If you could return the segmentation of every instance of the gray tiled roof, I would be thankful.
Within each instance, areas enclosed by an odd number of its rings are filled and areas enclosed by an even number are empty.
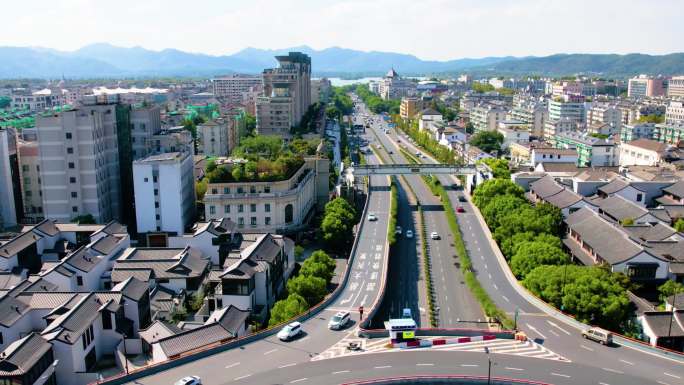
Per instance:
[[[188,246],[184,249],[170,248],[139,248],[127,249],[122,256],[115,262],[112,274],[113,283],[118,281],[114,280],[126,277],[126,273],[121,273],[120,270],[152,270],[154,278],[192,278],[201,276],[209,266],[209,260],[205,258],[200,250]]]
[[[31,333],[25,337],[11,343],[0,355],[0,376],[19,376],[28,372],[38,361],[45,354],[52,348],[52,345],[42,338],[39,334]]]
[[[59,292],[23,292],[17,296],[17,299],[27,304],[32,309],[55,309],[69,303],[74,297],[78,296],[78,293]]]
[[[622,227],[631,237],[640,241],[663,241],[677,233],[674,229],[661,223],[658,223],[654,226],[646,224],[641,224]]]
[[[551,176],[547,175],[542,178],[534,182],[530,183],[530,191],[538,196],[543,199],[549,196],[554,195],[562,191],[564,188],[557,183]]]
[[[673,337],[684,337],[684,310],[679,310],[674,313],[674,318],[671,323],[672,312],[662,311],[645,312],[643,315],[644,322],[648,324],[649,328],[654,332],[656,336],[661,337],[669,335]],[[670,325],[672,326],[670,330]]]
[[[584,199],[583,197],[567,189],[563,189],[563,190],[556,194],[544,198],[544,201],[560,209],[568,207]]]
[[[613,194],[622,190],[631,185],[624,180],[620,178],[615,178],[607,184],[602,186],[598,188],[598,190],[608,195]],[[632,186],[633,187],[636,189],[636,187]]]
[[[0,324],[8,328],[25,315],[30,309],[27,304],[15,298],[14,293],[5,293],[0,299]]]
[[[631,240],[626,234],[614,225],[599,217],[597,213],[587,208],[581,208],[581,209],[569,215],[565,221],[569,228],[573,230],[579,234],[581,239],[587,244],[602,258],[610,264],[616,264],[627,260],[636,255],[644,249]]]
[[[77,269],[84,272],[89,272],[103,260],[102,256],[96,255],[92,255],[87,247],[83,246],[70,254],[63,260],[63,264],[71,268]]]
[[[618,221],[629,218],[634,219],[640,218],[648,214],[648,210],[618,195],[613,195],[599,202],[598,203],[599,209],[606,214]]]
[[[105,255],[109,254],[118,247],[124,238],[120,236],[111,235],[107,235],[99,239],[89,247]]]
[[[167,357],[171,357],[216,343],[223,341],[227,341],[235,337],[235,336],[218,323],[216,323],[187,331],[162,339],[157,342],[165,353]]]
[[[232,305],[231,305],[226,309],[221,310],[221,315],[216,321],[220,324],[227,330],[231,333],[236,336],[241,328],[244,326],[246,321],[249,316],[250,312],[247,310],[242,310]]]
[[[101,230],[106,233],[111,235],[120,234],[126,234],[127,232],[127,228],[123,225],[118,222],[114,221],[111,221]]]
[[[147,282],[141,281],[133,277],[131,277],[126,280],[114,286],[112,289],[113,292],[119,291],[125,296],[133,300],[138,301],[146,295],[148,295],[149,286]]]
[[[122,282],[126,280],[131,277],[144,282],[149,282],[153,274],[153,270],[149,268],[139,268],[141,269],[133,268],[119,268],[112,271],[111,276],[112,282]]]
[[[680,197],[680,198],[684,197],[684,180],[681,180],[674,184],[663,189],[663,191],[675,196]]]
[[[36,243],[42,237],[32,231],[30,231],[21,234],[0,246],[0,256],[2,257],[9,258]]]
[[[54,236],[58,234],[60,232],[53,221],[48,219],[46,219],[41,222],[37,224],[34,228],[35,229],[46,235],[50,236]]]
[[[51,339],[55,338],[63,342],[70,344],[77,342],[80,336],[92,323],[99,315],[99,309],[104,305],[103,301],[94,294],[89,294],[83,298],[77,303],[67,312],[58,317],[43,330],[42,335],[47,336],[49,335]]]

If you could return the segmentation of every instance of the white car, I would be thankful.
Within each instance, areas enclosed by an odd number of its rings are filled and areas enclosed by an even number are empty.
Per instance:
[[[440,235],[436,232],[431,232],[431,236],[430,234],[431,239],[435,240],[439,240],[440,239]]]
[[[413,231],[411,230],[406,230],[405,237],[408,238],[413,238]]]
[[[187,376],[175,382],[175,385],[201,385],[201,380],[199,376]]]
[[[368,221],[377,221],[377,216],[373,213],[369,213],[367,217]]]
[[[284,327],[278,332],[277,337],[282,341],[287,341],[299,335],[302,331],[301,322],[292,322]]]
[[[329,329],[338,330],[342,329],[347,326],[351,318],[351,314],[347,311],[340,311],[334,315],[330,320],[328,324]]]
[[[396,226],[395,230],[395,234],[400,235],[402,234],[402,230],[401,226]]]

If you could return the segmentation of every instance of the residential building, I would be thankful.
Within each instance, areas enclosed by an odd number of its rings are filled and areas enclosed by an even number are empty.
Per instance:
[[[256,102],[257,133],[261,135],[289,135],[290,128],[299,124],[303,116],[311,104],[311,59],[308,55],[298,52],[291,52],[287,55],[275,56],[280,67],[263,70],[263,96],[258,98]]]
[[[627,142],[639,139],[652,139],[656,130],[656,125],[653,123],[639,123],[635,124],[622,124],[620,132],[620,142]]]
[[[56,385],[55,367],[57,363],[55,360],[52,345],[37,333],[33,332],[13,342],[0,354],[0,383],[9,384]]]
[[[400,117],[405,120],[413,118],[416,114],[424,109],[424,107],[422,99],[415,97],[404,97],[401,99],[400,110]]]
[[[47,88],[36,91],[32,91],[25,89],[21,89],[13,90],[12,95],[11,107],[20,110],[28,110],[34,112],[39,112],[49,108],[60,106],[64,104],[64,99],[61,92],[53,92],[53,90]]]
[[[664,124],[669,125],[680,126],[684,125],[684,101],[671,101],[666,107]]]
[[[556,97],[548,101],[548,110],[549,112],[548,117],[549,121],[557,121],[566,120],[576,122],[579,128],[585,127],[586,119],[584,97],[580,95],[565,95]]]
[[[222,119],[217,119],[209,121],[197,126],[198,155],[199,154],[205,155],[211,157],[224,157],[229,155],[235,145],[234,140],[231,144],[230,139],[235,139],[229,135],[229,130],[233,128],[230,124]]]
[[[655,129],[653,135],[653,139],[658,141],[664,143],[675,145],[679,143],[684,142],[684,124],[679,125],[656,124]]]
[[[387,73],[378,83],[378,93],[380,97],[386,100],[393,99],[399,99],[406,96],[413,96],[416,92],[416,84],[410,80],[400,77],[396,71],[392,68]]]
[[[498,125],[497,132],[503,135],[504,140],[501,146],[502,150],[508,149],[511,143],[525,143],[529,142],[530,138],[530,133],[526,124],[520,121],[510,120],[501,120]]]
[[[666,155],[668,147],[665,143],[660,142],[649,139],[638,139],[630,142],[624,142],[620,144],[620,166],[640,165],[649,166],[654,166],[660,164]]]
[[[244,93],[249,92],[251,88],[262,84],[262,77],[260,76],[240,74],[233,74],[223,77],[218,77],[211,80],[213,89],[213,94],[217,97],[226,98],[231,103],[241,103]]]
[[[544,128],[548,119],[548,109],[544,100],[535,98],[528,95],[519,95],[514,95],[513,103],[513,107],[507,115],[507,119],[520,121],[528,125],[530,131],[530,135],[536,137],[542,137],[544,133]]]
[[[181,248],[187,246],[200,250],[206,256],[211,260],[212,266],[222,266],[229,250],[240,244],[242,240],[242,235],[237,229],[236,223],[227,218],[223,218],[205,222],[196,223],[192,230],[188,233],[169,236],[167,242],[169,247],[174,248]],[[165,242],[162,246],[166,246]]]
[[[559,209],[565,218],[582,208],[586,207],[592,210],[596,209],[595,205],[590,201],[570,189],[560,185],[551,176],[547,175],[540,179],[529,184],[529,192],[528,197],[535,203],[547,203]]]
[[[563,133],[574,133],[578,131],[578,123],[568,118],[565,118],[561,120],[548,120],[545,125],[543,135],[544,139],[549,142],[553,143],[553,139],[555,135]]]
[[[506,119],[507,109],[500,105],[485,104],[472,108],[470,115],[470,121],[473,125],[476,132],[485,131],[496,131],[500,122]]]
[[[535,167],[541,163],[568,163],[577,164],[578,160],[578,154],[576,149],[564,149],[541,147],[532,147],[530,150],[530,156],[529,160],[533,167]]]
[[[120,217],[121,198],[120,193],[121,182],[116,117],[117,104],[99,104],[84,106],[78,109],[66,110],[49,115],[41,115],[36,118],[43,198],[43,209],[45,217],[66,221],[80,215],[90,214],[99,222],[105,222]]]
[[[680,181],[670,186],[666,187],[662,190],[664,200],[659,197],[658,202],[662,204],[673,205],[684,205],[684,181]]]
[[[119,106],[120,114],[129,114],[128,118],[131,138],[130,148],[132,160],[136,159],[143,158],[152,153],[152,137],[161,131],[161,122],[160,107],[153,105],[140,104],[129,106],[128,110],[123,106]]]
[[[239,229],[247,228],[251,231],[270,232],[294,231],[304,225],[318,204],[319,207],[327,201],[328,187],[329,160],[322,158],[306,158],[304,164],[289,178],[285,180],[266,182],[248,182],[208,183],[207,190],[203,200],[206,220],[212,220],[222,218],[229,218],[237,224]],[[230,166],[231,160],[217,160],[217,165]]]
[[[186,227],[194,220],[195,210],[195,190],[193,172],[193,158],[189,152],[173,152],[154,155],[133,162],[133,171],[136,219],[138,233],[154,232],[165,232],[183,234]]]
[[[668,97],[684,99],[684,76],[675,76],[670,78],[668,83],[667,92]]]
[[[567,149],[576,149],[578,156],[578,166],[582,167],[597,166],[616,166],[619,162],[619,155],[617,147],[612,139],[602,139],[575,132],[562,132],[554,135],[553,139],[556,148]]]
[[[18,138],[17,143],[17,147],[19,158],[19,171],[21,183],[21,192],[23,203],[23,214],[21,220],[22,223],[39,223],[44,217],[42,205],[42,194],[40,172],[40,157],[38,151],[38,143],[35,141],[26,141]]]
[[[680,352],[684,351],[684,309],[679,309],[675,310],[659,311],[647,311],[638,317],[642,327],[643,333],[650,345]]]
[[[657,77],[651,77],[643,74],[630,79],[628,80],[628,97],[634,98],[653,97],[665,95],[665,88],[666,79],[659,76]]]
[[[420,131],[425,131],[436,132],[438,125],[443,122],[443,118],[442,114],[430,108],[420,111],[419,128]]]
[[[156,154],[170,152],[186,152],[194,154],[194,141],[191,133],[182,126],[178,126],[165,129],[162,130],[151,137],[151,143],[150,154]]]
[[[323,103],[327,103],[330,98],[332,87],[330,80],[326,78],[319,79],[315,79],[311,81],[311,103],[314,104],[318,102]]]
[[[575,81],[564,81],[560,82],[550,82],[546,83],[546,94],[549,94],[554,97],[560,97],[572,95],[583,95],[583,92],[585,84]]]
[[[605,104],[596,104],[587,110],[586,122],[586,126],[589,127],[597,125],[608,125],[610,128],[610,134],[620,133],[622,122],[622,111],[613,105]]]
[[[14,136],[6,129],[0,129],[0,229],[11,228],[17,224],[17,217],[15,197],[15,184],[13,174],[17,175],[17,171],[13,171],[13,159],[16,159],[16,148],[13,149],[15,140]]]

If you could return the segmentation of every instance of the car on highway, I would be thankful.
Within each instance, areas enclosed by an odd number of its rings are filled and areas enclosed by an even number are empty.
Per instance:
[[[177,381],[176,381],[174,385],[201,385],[201,380],[199,376],[193,376],[188,376],[184,377]]]
[[[388,154],[393,154],[393,151],[391,150],[387,150]]]
[[[406,230],[405,237],[408,238],[413,238],[413,231],[411,230]]]
[[[400,235],[402,234],[402,230],[401,226],[396,226],[395,230],[395,234]]]
[[[377,216],[373,213],[369,213],[367,217],[368,221],[377,221]]]
[[[458,199],[461,202],[465,202],[467,201],[465,196],[461,195],[460,196],[459,194]]]
[[[457,206],[456,211],[458,213],[464,213],[465,211],[466,210],[462,207],[464,206]]]
[[[328,324],[328,328],[332,330],[338,330],[342,329],[347,326],[351,319],[351,314],[347,311],[339,311],[331,318]]]
[[[440,235],[436,232],[431,232],[430,237],[430,238],[434,240],[438,240],[440,239]]]
[[[582,331],[583,338],[592,340],[601,344],[608,346],[612,344],[613,337],[612,333],[603,329],[595,327],[593,327]]]
[[[410,308],[404,308],[402,311],[402,318],[407,319],[412,319],[412,313]]]
[[[293,322],[283,327],[277,334],[277,337],[282,341],[288,341],[302,333],[302,327],[300,322]]]
[[[415,154],[416,156],[420,158],[421,156],[421,154],[418,150]]]

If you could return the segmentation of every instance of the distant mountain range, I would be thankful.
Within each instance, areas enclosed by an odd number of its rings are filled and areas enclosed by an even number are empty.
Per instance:
[[[215,56],[169,49],[154,51],[140,47],[124,48],[102,43],[86,46],[76,51],[68,52],[36,47],[0,47],[0,78],[93,78],[116,77],[209,76],[238,72],[243,73],[259,73],[265,68],[276,66],[274,56],[292,51],[300,51],[311,55],[314,74],[328,76],[381,75],[392,67],[403,75],[422,75],[446,73],[467,72],[486,74],[509,74],[565,75],[580,73],[626,76],[640,73],[671,74],[684,72],[684,53],[656,56],[640,54],[619,55],[587,54],[562,54],[543,57],[492,57],[473,59],[469,58],[445,61],[424,61],[412,55],[377,51],[366,52],[335,47],[319,50],[304,46],[275,50],[247,48],[232,55]]]

